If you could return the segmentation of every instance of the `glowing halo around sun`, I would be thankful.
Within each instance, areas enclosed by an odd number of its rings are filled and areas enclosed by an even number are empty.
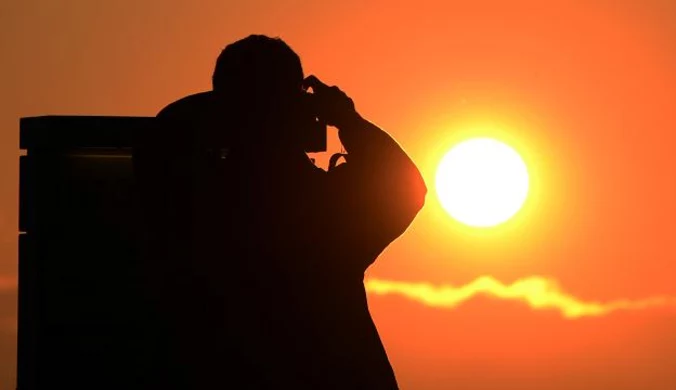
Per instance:
[[[441,205],[451,217],[460,222],[473,227],[492,227],[507,221],[521,209],[528,195],[529,179],[527,167],[520,155],[508,145],[492,138],[474,138],[459,143],[446,153],[439,163],[436,173],[436,191]]]

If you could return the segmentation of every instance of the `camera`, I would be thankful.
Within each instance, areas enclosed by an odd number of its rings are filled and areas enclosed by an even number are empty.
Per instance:
[[[299,131],[304,151],[308,153],[325,152],[327,149],[327,124],[319,116],[319,111],[315,97],[311,92],[303,92],[300,101],[300,111],[298,114],[301,122]]]

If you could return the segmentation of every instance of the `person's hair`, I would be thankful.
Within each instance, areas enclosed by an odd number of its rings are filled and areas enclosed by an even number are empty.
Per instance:
[[[279,92],[283,93],[291,89],[300,88],[303,78],[303,71],[299,56],[280,38],[273,38],[263,35],[251,35],[226,46],[218,57],[212,79],[213,91],[237,94],[242,97],[247,96],[261,96],[274,95]]]

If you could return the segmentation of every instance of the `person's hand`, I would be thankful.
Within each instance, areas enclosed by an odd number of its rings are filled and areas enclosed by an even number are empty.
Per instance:
[[[311,88],[319,111],[318,116],[329,125],[334,126],[340,129],[353,123],[360,118],[359,114],[356,112],[354,103],[347,95],[336,86],[329,86],[320,81],[315,75],[309,75],[303,82],[303,88],[307,90]]]

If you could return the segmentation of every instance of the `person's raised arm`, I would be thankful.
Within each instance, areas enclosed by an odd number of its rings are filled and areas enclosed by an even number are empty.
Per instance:
[[[340,140],[347,152],[346,163],[336,168],[335,176],[344,188],[344,193],[351,210],[358,213],[362,221],[355,233],[375,238],[383,248],[402,233],[408,227],[424,204],[425,196],[427,191],[423,178],[415,164],[396,141],[387,133],[361,116],[356,110],[353,101],[337,87],[329,87],[312,75],[305,80],[305,88],[312,88],[320,108],[320,115],[328,124],[338,128]]]

